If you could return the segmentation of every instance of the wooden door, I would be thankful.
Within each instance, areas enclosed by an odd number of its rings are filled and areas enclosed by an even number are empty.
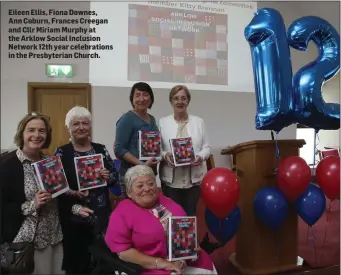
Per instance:
[[[52,126],[52,141],[50,147],[45,152],[46,154],[51,155],[53,154],[57,146],[59,146],[69,142],[69,135],[65,123],[65,118],[68,111],[75,106],[81,106],[87,108],[91,113],[91,85],[87,83],[28,83],[28,112],[39,112],[50,117],[50,121]]]

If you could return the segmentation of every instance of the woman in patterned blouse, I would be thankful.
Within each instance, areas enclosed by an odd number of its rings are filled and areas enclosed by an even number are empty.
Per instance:
[[[39,185],[36,180],[34,174],[31,164],[45,158],[40,149],[48,148],[51,141],[51,126],[48,117],[36,113],[32,113],[25,116],[18,125],[15,141],[18,149],[5,156],[0,168],[1,188],[1,244],[8,242],[34,242],[34,255],[35,267],[34,274],[63,274],[62,269],[63,250],[62,245],[63,236],[58,214],[57,200],[51,198],[51,194],[45,191],[40,190]]]
[[[97,234],[102,234],[106,229],[111,211],[111,205],[109,197],[109,191],[107,186],[83,191],[78,191],[78,185],[74,162],[75,157],[98,154],[102,154],[105,168],[101,172],[102,177],[106,180],[108,185],[113,185],[116,181],[116,173],[113,161],[104,145],[92,142],[90,138],[91,128],[91,114],[86,108],[76,106],[67,113],[65,123],[71,138],[69,143],[56,149],[55,155],[60,155],[68,182],[71,190],[64,195],[60,196],[60,214],[64,237],[64,254],[63,267],[67,274],[85,274],[91,271],[91,257],[88,248]]]

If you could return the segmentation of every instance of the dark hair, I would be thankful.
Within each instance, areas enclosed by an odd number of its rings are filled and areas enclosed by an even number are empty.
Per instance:
[[[139,82],[137,83],[136,83],[132,86],[130,94],[130,101],[132,106],[134,107],[133,103],[133,99],[135,91],[137,90],[141,91],[146,92],[150,95],[151,101],[150,106],[148,107],[150,110],[154,102],[154,95],[152,89],[147,83],[143,82]]]
[[[44,115],[37,112],[33,112],[31,113],[26,115],[19,123],[17,127],[17,131],[14,138],[14,143],[15,141],[16,146],[22,149],[24,144],[23,133],[25,129],[28,122],[35,119],[39,119],[43,121],[45,125],[46,129],[47,135],[45,142],[42,148],[42,149],[46,149],[50,146],[52,138],[52,128],[50,122],[50,117]]]

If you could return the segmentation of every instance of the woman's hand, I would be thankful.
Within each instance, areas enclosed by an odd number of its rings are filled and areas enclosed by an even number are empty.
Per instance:
[[[157,165],[160,161],[161,160],[156,160],[154,157],[150,159],[144,164],[150,167]]]
[[[82,217],[89,217],[92,213],[93,215],[94,211],[86,207],[83,207],[79,209],[78,214],[79,215]]]
[[[107,182],[109,179],[109,171],[108,170],[104,168],[104,170],[103,168],[100,172],[100,174]]]
[[[197,253],[198,257],[199,256],[202,250],[200,247],[198,247],[194,249],[194,252]]]
[[[75,196],[81,199],[82,199],[88,196],[89,195],[89,191],[88,190],[82,191],[72,190],[70,190],[66,192],[66,194],[71,196]]]
[[[187,265],[185,261],[177,261],[172,263],[176,266],[175,272],[176,271],[177,274],[183,274],[185,269]]]
[[[159,269],[163,269],[171,271],[175,271],[177,275],[183,274],[184,270],[186,267],[187,266],[185,261],[178,261],[172,262],[162,259],[162,260],[159,264]]]
[[[168,152],[167,152],[165,156],[165,159],[169,166],[174,167],[175,167],[174,162],[173,156],[172,153]]]
[[[192,163],[193,166],[197,166],[201,164],[203,160],[200,156],[197,155],[195,158],[195,159]]]
[[[35,195],[35,200],[34,198],[36,210],[40,208],[52,199],[52,195],[46,191],[42,190],[39,190]]]

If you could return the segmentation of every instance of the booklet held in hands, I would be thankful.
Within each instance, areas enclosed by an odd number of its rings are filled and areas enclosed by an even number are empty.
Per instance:
[[[188,137],[184,138],[174,138],[169,140],[172,154],[173,155],[174,163],[175,166],[180,166],[191,165],[195,158],[195,156],[191,137]]]
[[[195,216],[181,217],[174,216],[170,216],[168,224],[168,261],[174,261],[192,259],[196,259],[198,256],[196,251],[197,245],[197,221]]]
[[[39,183],[41,189],[49,192],[52,196],[52,198],[55,198],[69,190],[69,186],[67,180],[61,160],[59,156],[53,156],[31,164],[33,168],[35,176]]]
[[[80,191],[106,186],[107,184],[104,178],[101,176],[100,171],[104,169],[103,154],[94,154],[96,155],[83,156],[74,158],[76,172],[78,184],[79,191]]]
[[[139,134],[139,160],[148,160],[154,157],[156,161],[161,159],[161,133],[157,131],[141,131],[140,129]]]

